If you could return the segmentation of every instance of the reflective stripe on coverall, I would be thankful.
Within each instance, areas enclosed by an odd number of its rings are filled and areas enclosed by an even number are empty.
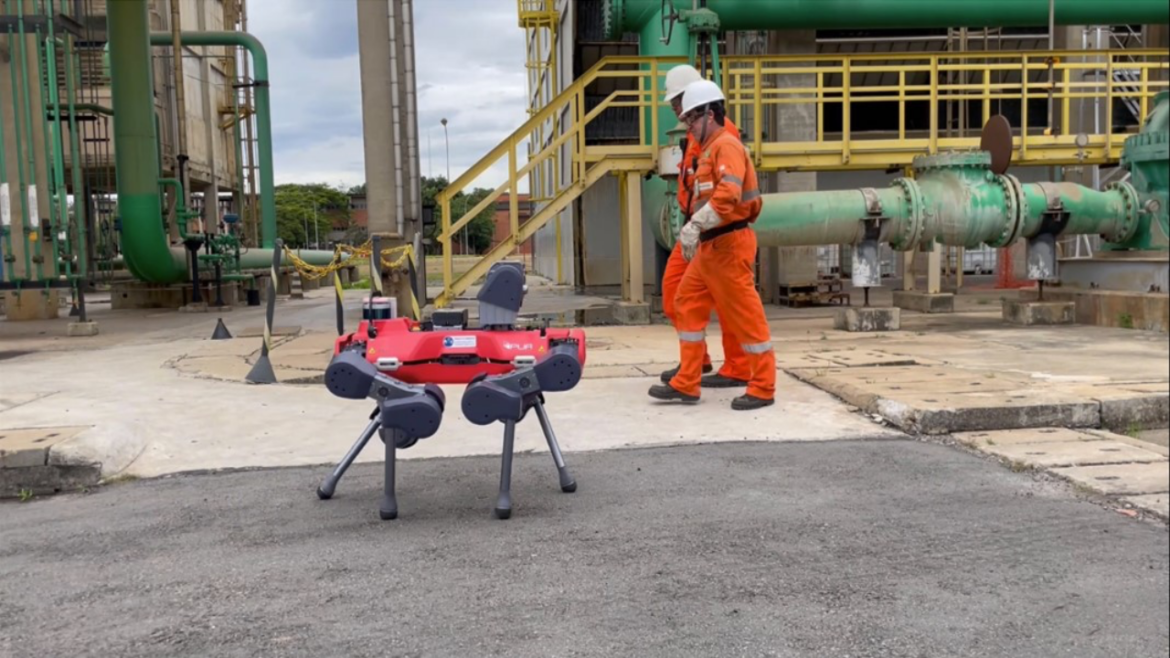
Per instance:
[[[677,329],[676,295],[689,264],[683,256],[680,243],[677,239],[663,272],[662,289],[663,312]],[[724,352],[724,362],[718,372],[721,376],[742,381],[748,380],[750,376],[750,368],[738,339],[728,330],[723,318],[719,316],[719,324],[722,330],[722,344]],[[687,205],[693,192],[694,174],[692,167],[701,154],[700,145],[694,135],[688,135],[687,148],[680,165],[680,172],[677,198],[680,210],[685,216],[687,212]],[[725,119],[724,130],[738,138],[738,130],[730,119]],[[709,365],[711,360],[704,338],[703,343],[703,366]]]
[[[774,400],[776,375],[775,357],[763,305],[754,285],[754,266],[757,244],[755,232],[748,228],[731,232],[703,242],[683,277],[676,298],[676,328],[680,339],[681,368],[669,385],[684,394],[699,397],[706,327],[712,308],[718,308],[725,333],[729,330],[739,341],[750,371],[747,395],[766,400]],[[721,226],[741,221],[754,222],[763,206],[755,171],[741,142],[723,130],[718,130],[703,147],[695,182],[695,211],[709,203],[721,220]]]

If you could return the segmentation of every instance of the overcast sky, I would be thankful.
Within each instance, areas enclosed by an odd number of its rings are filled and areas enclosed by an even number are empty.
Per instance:
[[[265,44],[270,60],[276,183],[321,182],[347,186],[364,182],[360,77],[356,23],[356,2],[387,0],[249,0],[249,30]],[[527,119],[524,36],[517,24],[516,4],[508,0],[414,0],[421,173],[425,175],[445,175],[446,165],[441,117],[449,120],[451,176],[457,177]],[[480,178],[480,185],[499,185],[506,177],[506,164]]]

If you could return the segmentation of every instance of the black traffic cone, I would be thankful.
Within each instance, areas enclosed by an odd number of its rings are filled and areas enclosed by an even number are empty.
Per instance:
[[[232,335],[223,322],[222,318],[219,318],[211,339],[214,340],[220,340],[233,339]]]

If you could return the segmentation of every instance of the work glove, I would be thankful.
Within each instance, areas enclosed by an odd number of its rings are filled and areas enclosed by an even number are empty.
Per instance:
[[[718,227],[722,222],[721,218],[710,205],[706,205],[693,215],[691,222],[696,224],[700,230],[709,230]]]
[[[698,248],[701,229],[693,220],[684,225],[680,232],[680,242],[682,255],[688,263],[694,258]]]
[[[720,217],[708,204],[696,212],[688,223],[680,230],[680,240],[684,259],[690,262],[693,258],[698,248],[700,234],[705,230],[709,230],[720,225],[722,221]]]

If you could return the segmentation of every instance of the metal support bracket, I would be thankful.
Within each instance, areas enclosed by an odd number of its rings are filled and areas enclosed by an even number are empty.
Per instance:
[[[883,208],[877,193],[873,188],[859,188],[865,200],[867,213],[871,216],[879,216],[883,214]]]
[[[862,220],[863,232],[862,240],[853,246],[852,253],[852,284],[856,287],[866,289],[868,298],[868,288],[881,287],[880,242],[882,224],[888,219],[883,217],[873,217]]]
[[[1060,190],[1054,184],[1047,182],[1043,182],[1035,184],[1045,193],[1047,208],[1047,212],[1059,212],[1063,211],[1063,204]]]
[[[1042,220],[1039,232],[1027,241],[1027,273],[1028,279],[1042,282],[1056,279],[1058,275],[1058,264],[1056,252],[1056,242],[1067,226],[1069,221],[1069,214],[1058,210],[1049,210],[1042,215]],[[1049,208],[1053,205],[1050,199]]]

